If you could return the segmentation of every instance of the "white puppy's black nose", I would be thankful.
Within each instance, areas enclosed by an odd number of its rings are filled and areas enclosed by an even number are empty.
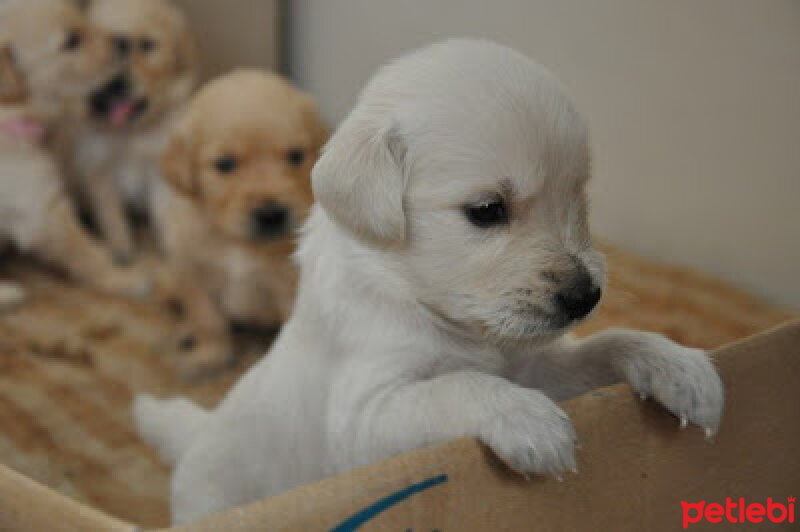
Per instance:
[[[554,297],[559,310],[571,320],[577,320],[582,318],[589,314],[599,301],[602,295],[602,291],[597,285],[596,287],[588,274],[582,274],[577,281],[561,291]]]

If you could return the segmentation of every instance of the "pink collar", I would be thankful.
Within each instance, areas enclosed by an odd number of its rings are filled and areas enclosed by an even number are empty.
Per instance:
[[[47,134],[47,127],[41,122],[29,116],[16,116],[0,122],[0,130],[14,138],[32,145],[39,145],[43,143]]]

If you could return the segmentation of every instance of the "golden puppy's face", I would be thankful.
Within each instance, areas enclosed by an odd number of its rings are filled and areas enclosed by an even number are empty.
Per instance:
[[[139,127],[159,118],[164,112],[188,97],[194,83],[195,65],[195,46],[184,15],[165,0],[95,0],[89,10],[89,19],[109,35],[118,58],[128,64],[126,73],[94,96],[92,104],[95,116],[108,122],[115,127]]]
[[[310,171],[328,134],[318,115],[312,100],[294,88],[282,78],[273,74],[250,70],[240,70],[209,83],[192,100],[163,157],[162,166],[164,177],[181,193],[195,202],[216,226],[232,237],[257,241],[265,241],[290,236],[304,220],[312,202]]]
[[[111,76],[114,66],[114,60],[108,40],[101,32],[89,24],[84,14],[70,0],[25,0],[10,4],[0,11],[0,40],[6,43],[6,55],[8,60],[13,62],[30,96],[35,99],[69,103],[83,101],[92,88]]]

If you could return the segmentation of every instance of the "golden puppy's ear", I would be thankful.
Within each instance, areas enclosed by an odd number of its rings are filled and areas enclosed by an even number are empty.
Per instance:
[[[163,177],[178,193],[188,196],[196,196],[199,192],[195,178],[191,161],[191,155],[188,148],[185,135],[180,132],[174,132],[161,158],[161,169]]]
[[[0,43],[0,102],[7,103],[19,102],[27,96],[23,77],[14,58],[12,49],[10,45],[6,43]]]
[[[333,220],[363,240],[384,246],[404,242],[406,233],[406,219],[403,205],[406,183],[404,167],[405,145],[399,133],[391,123],[387,123],[383,114],[373,116],[368,109],[358,110],[346,119],[324,148],[321,156],[312,171],[313,195]]]
[[[307,100],[304,105],[303,116],[304,125],[306,129],[312,136],[312,150],[316,158],[323,146],[327,141],[330,135],[330,131],[320,114],[313,99],[307,96]]]
[[[197,48],[196,43],[191,33],[188,28],[184,28],[179,38],[176,51],[176,72],[183,74],[190,74],[194,76],[197,69]]]

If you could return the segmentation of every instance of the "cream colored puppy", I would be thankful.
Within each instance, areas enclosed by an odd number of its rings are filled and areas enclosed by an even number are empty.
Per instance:
[[[147,278],[139,272],[118,270],[107,253],[79,225],[51,152],[44,146],[49,132],[71,108],[78,113],[91,89],[112,74],[114,63],[107,39],[88,24],[83,14],[68,0],[25,0],[4,5],[0,10],[0,244],[10,244],[22,252],[30,253],[63,269],[72,277],[102,291],[132,295],[145,295],[149,285]],[[0,305],[8,305],[10,300],[21,301],[22,293],[18,288],[5,286]]]
[[[216,369],[228,362],[232,353],[228,330],[230,321],[263,327],[279,327],[288,317],[294,301],[297,271],[290,257],[295,248],[295,231],[305,220],[312,203],[310,172],[328,135],[313,101],[276,74],[242,68],[206,84],[192,99],[171,137],[163,156],[162,174],[170,187],[162,186],[155,199],[153,217],[167,260],[181,282],[175,297],[184,303],[193,351],[178,359],[184,375],[190,376]]]
[[[142,396],[133,407],[140,432],[175,466],[172,484],[173,519],[180,523],[436,441],[467,436],[479,438],[516,472],[557,475],[574,468],[575,430],[555,401],[625,378],[641,396],[651,396],[682,420],[715,431],[720,421],[724,395],[720,379],[704,352],[677,345],[659,335],[623,330],[608,331],[577,342],[564,334],[571,325],[587,316],[600,298],[604,278],[602,257],[591,246],[587,220],[586,182],[590,178],[587,129],[557,81],[545,69],[511,49],[484,41],[452,40],[416,52],[383,68],[366,87],[356,106],[326,146],[311,176],[317,201],[298,252],[302,276],[294,312],[268,356],[246,374],[216,410],[206,411],[181,398],[163,402]]]
[[[131,208],[143,214],[150,214],[153,190],[160,180],[159,161],[170,128],[195,85],[196,63],[194,42],[184,15],[167,0],[92,0],[88,12],[89,20],[110,35],[118,57],[127,62],[128,69],[92,95],[90,102],[94,122],[81,121],[72,133],[65,150],[73,188],[88,207],[116,257],[123,262],[132,260],[134,252],[133,239],[126,215],[126,208]]]

